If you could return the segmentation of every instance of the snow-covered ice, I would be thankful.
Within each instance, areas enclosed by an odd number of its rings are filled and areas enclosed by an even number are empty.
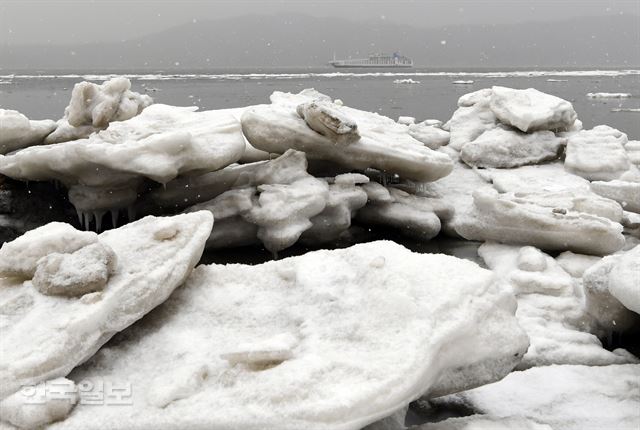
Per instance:
[[[26,116],[15,110],[0,109],[0,155],[26,147],[43,143],[46,136],[56,129],[56,123],[51,120],[29,120]]]
[[[433,151],[409,135],[407,126],[396,123],[391,119],[377,114],[363,111],[332,103],[330,98],[313,90],[304,90],[298,94],[275,92],[271,95],[271,105],[257,106],[246,110],[242,117],[242,130],[253,147],[272,153],[283,153],[288,149],[295,149],[305,152],[309,160],[316,159],[329,161],[354,169],[375,168],[386,172],[399,174],[406,178],[424,181],[432,181],[447,175],[452,171],[452,161],[446,154]],[[323,105],[332,112],[339,112],[343,124],[350,124],[346,128],[357,126],[358,140],[337,141],[330,135],[323,135],[309,125],[297,112],[298,106],[314,103]],[[355,135],[350,131],[349,136]]]
[[[70,375],[71,380],[127,380],[132,384],[132,405],[77,405],[69,418],[50,427],[53,430],[102,428],[103,423],[114,422],[129,429],[202,427],[206,428],[357,429],[390,415],[422,395],[443,395],[501,379],[518,363],[529,342],[513,317],[515,306],[513,296],[500,289],[489,272],[468,261],[442,255],[415,254],[392,242],[372,242],[341,250],[320,251],[256,266],[214,265],[197,267],[183,287],[175,291],[166,303],[130,329],[125,339],[98,352],[91,360]]]
[[[614,93],[602,92],[598,92],[596,93],[588,93],[586,96],[589,98],[628,98],[632,97],[632,93]]]
[[[566,152],[565,167],[569,172],[583,177],[591,181],[607,181],[617,179],[631,168],[631,164],[624,146],[628,140],[626,134],[607,126],[601,125],[589,130],[583,130],[568,136]]]
[[[520,90],[497,86],[493,86],[491,91],[490,104],[491,110],[502,123],[513,126],[524,132],[529,132],[539,130],[563,130],[570,129],[578,117],[570,102],[557,97],[544,93],[532,88]]]
[[[579,365],[557,365],[533,368],[523,371],[513,372],[501,381],[465,392],[437,399],[431,403],[441,407],[462,405],[490,417],[501,418],[526,418],[540,424],[545,424],[556,430],[599,430],[603,429],[634,430],[640,427],[640,415],[637,410],[640,399],[640,365],[635,364],[591,367]]]
[[[64,117],[58,121],[56,130],[45,139],[47,144],[57,143],[84,138],[107,127],[111,121],[122,121],[132,118],[154,102],[150,96],[131,91],[131,82],[126,77],[115,77],[99,85],[85,81],[74,85],[70,102],[65,110]]]
[[[59,228],[48,234],[44,240],[35,233],[4,245],[2,251],[9,247],[16,257],[20,251],[33,257],[36,253],[48,255],[38,261],[35,276],[44,269],[49,283],[61,289],[72,288],[66,282],[73,281],[73,291],[46,291],[44,295],[32,282],[14,278],[0,278],[0,330],[2,334],[0,345],[0,399],[10,395],[24,385],[35,384],[66,375],[76,366],[89,358],[116,333],[129,326],[167,298],[176,287],[183,283],[199,259],[212,227],[212,217],[207,211],[166,218],[147,217],[135,222],[92,238],[94,242],[74,253],[67,253],[81,243],[77,237],[71,248],[39,247],[44,243],[67,243],[69,235],[53,237],[61,232]],[[94,283],[96,272],[87,270],[87,265],[98,265],[99,261],[94,253],[87,249],[98,244],[109,247],[116,256],[105,262],[108,282],[94,291],[82,288],[83,282]],[[52,265],[50,259],[53,255],[62,260]],[[55,284],[57,276],[63,285]],[[51,254],[59,251],[67,254]]]
[[[460,156],[463,161],[471,166],[489,168],[511,168],[524,165],[535,164],[556,159],[564,146],[566,139],[560,138],[550,131],[539,131],[527,134],[510,129],[494,128],[483,133],[474,140],[464,145],[461,150]]]
[[[522,247],[490,243],[485,243],[479,248],[478,252],[485,262],[505,284],[512,288],[517,297],[518,305],[516,316],[530,338],[531,345],[518,367],[523,368],[553,364],[570,364],[603,365],[633,363],[639,361],[625,350],[618,350],[611,352],[603,348],[601,343],[591,331],[594,327],[583,304],[583,297],[578,281],[566,272],[562,268],[553,258],[537,249],[529,246]]]

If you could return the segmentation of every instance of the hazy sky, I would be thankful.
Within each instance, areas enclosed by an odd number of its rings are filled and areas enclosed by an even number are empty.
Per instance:
[[[251,13],[266,14],[299,13],[315,16],[337,16],[354,20],[384,20],[425,27],[470,23],[499,24],[512,22],[561,20],[585,16],[602,16],[616,14],[629,14],[640,15],[640,0],[383,0],[366,1],[360,0],[183,0],[0,0],[0,44],[56,44],[126,40],[158,31],[177,25],[197,21],[219,19]]]

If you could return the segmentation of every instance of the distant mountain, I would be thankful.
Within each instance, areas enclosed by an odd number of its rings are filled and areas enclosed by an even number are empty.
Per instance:
[[[249,15],[218,21],[200,21],[171,28],[156,34],[117,43],[79,43],[75,45],[9,46],[0,44],[0,65],[4,72],[18,69],[27,70],[162,70],[168,71],[202,69],[256,67],[317,67],[325,65],[335,52],[338,57],[365,56],[371,52],[392,52],[398,50],[414,59],[416,65],[437,68],[487,68],[516,67],[520,68],[577,67],[636,67],[640,65],[640,20],[638,16],[625,15],[602,18],[586,18],[560,22],[534,22],[509,25],[491,25],[453,26],[438,28],[418,28],[389,23],[367,23],[338,19],[320,18],[298,15],[260,16]]]

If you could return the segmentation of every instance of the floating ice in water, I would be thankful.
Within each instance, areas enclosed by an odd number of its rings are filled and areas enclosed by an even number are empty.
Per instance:
[[[610,112],[640,112],[640,108],[614,108],[610,110],[612,111]]]
[[[632,93],[615,93],[600,92],[596,93],[588,93],[586,96],[589,98],[628,98],[632,97]]]
[[[199,259],[213,223],[211,215],[205,211],[166,218],[149,217],[97,236],[92,233],[77,233],[78,236],[91,236],[95,242],[71,254],[72,248],[55,248],[42,246],[43,238],[36,233],[47,231],[47,244],[55,237],[68,247],[70,237],[57,226],[45,226],[3,246],[2,252],[9,251],[14,258],[21,254],[46,253],[45,258],[38,260],[33,282],[12,278],[0,278],[0,329],[3,338],[0,344],[0,399],[10,395],[26,384],[34,384],[68,374],[74,367],[86,360],[116,333],[129,326],[167,298],[175,288],[182,284]],[[87,248],[99,245],[110,248],[117,258],[106,259]],[[107,283],[97,287],[95,270],[102,263]],[[46,283],[39,285],[31,285],[41,281]]]
[[[30,146],[43,143],[46,136],[56,129],[56,123],[51,120],[30,120],[18,111],[12,110],[0,109],[0,155]]]
[[[283,153],[288,149],[304,150],[308,159],[325,160],[354,169],[374,168],[386,172],[399,174],[406,178],[423,181],[432,181],[449,174],[452,168],[452,162],[446,154],[433,151],[410,136],[408,128],[384,116],[330,103],[330,98],[313,90],[304,90],[298,94],[274,92],[271,97],[272,104],[253,107],[246,110],[242,117],[242,130],[253,147],[272,153]],[[357,130],[360,138],[344,144],[338,144],[331,138],[319,133],[308,125],[296,112],[299,106],[311,102],[320,102],[334,111],[338,111],[357,125]]]
[[[472,80],[455,80],[457,81],[453,81],[452,84],[461,85],[469,85],[474,83],[474,81]]]
[[[184,286],[176,290],[162,307],[129,329],[126,338],[98,353],[70,376],[75,379],[127,380],[134,387],[130,406],[78,404],[71,415],[51,429],[94,429],[113,421],[126,428],[188,427],[195,422],[207,428],[243,428],[257,424],[264,428],[355,430],[400,411],[421,395],[443,395],[501,379],[517,364],[529,345],[526,336],[516,323],[514,298],[495,283],[492,274],[471,262],[444,255],[416,254],[392,242],[373,242],[338,250],[313,252],[300,256],[254,266],[238,265],[209,265],[196,268]]]
[[[550,78],[545,81],[550,82],[568,82],[568,80],[566,79],[560,79]]]
[[[422,82],[414,80],[411,78],[405,78],[403,79],[397,79],[392,82],[395,84],[419,84]]]

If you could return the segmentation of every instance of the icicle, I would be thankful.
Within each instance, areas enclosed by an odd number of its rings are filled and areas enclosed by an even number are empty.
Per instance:
[[[84,224],[83,223],[83,214],[80,210],[76,208],[76,210],[78,218],[80,225]]]
[[[96,228],[96,232],[100,233],[102,229],[102,220],[104,215],[104,211],[98,211],[94,213],[94,215]]]
[[[112,227],[115,228],[117,228],[117,223],[118,219],[119,211],[118,209],[111,209],[110,211],[112,223]]]
[[[88,212],[84,213],[83,216],[84,228],[87,232],[89,230],[90,226],[91,218],[91,214]]]

